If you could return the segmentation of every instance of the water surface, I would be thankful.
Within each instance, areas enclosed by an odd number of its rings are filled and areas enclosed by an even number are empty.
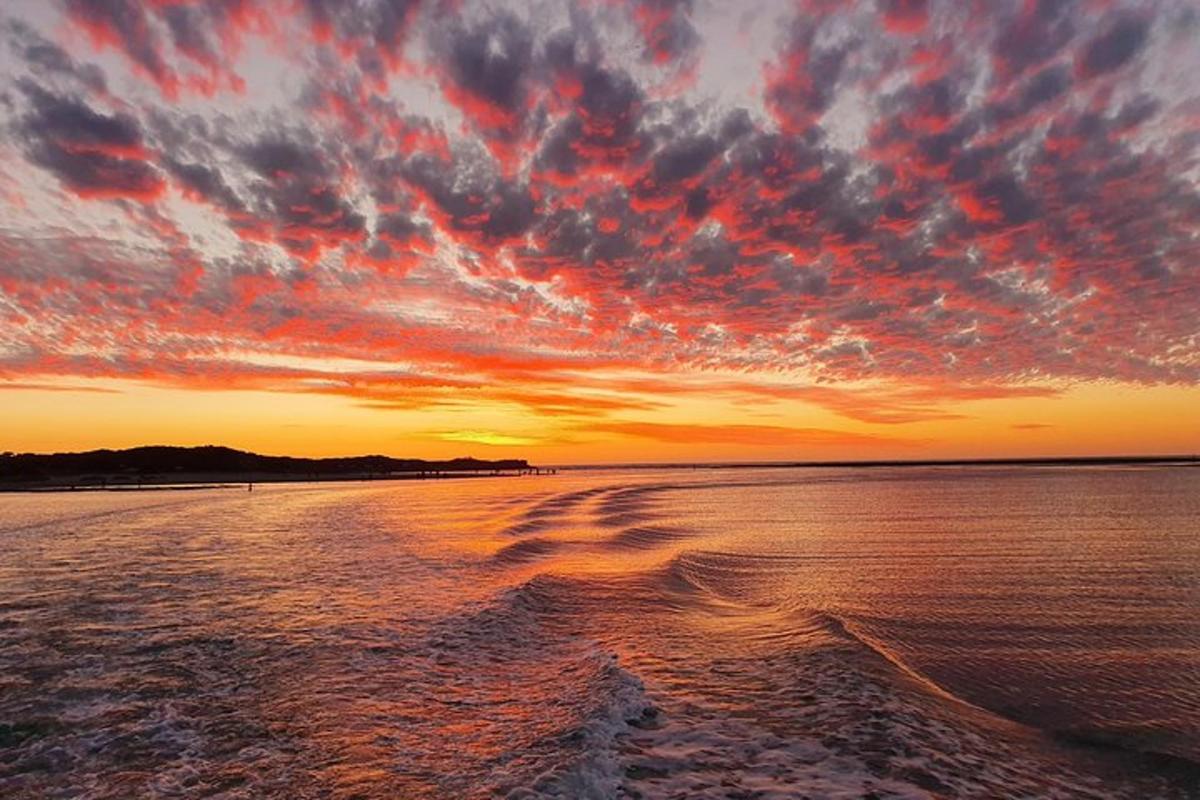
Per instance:
[[[435,798],[536,797],[1200,797],[1200,470],[1182,467],[915,467],[860,469],[579,471],[545,477],[257,487],[253,494],[234,490],[3,496],[0,511],[0,793],[6,797]]]

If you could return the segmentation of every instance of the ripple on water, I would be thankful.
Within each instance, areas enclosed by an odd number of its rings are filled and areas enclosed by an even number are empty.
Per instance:
[[[1055,740],[1037,729],[1056,719],[1075,742],[1112,736],[1123,747],[1138,741],[1153,749],[1183,740],[1198,718],[1195,566],[1196,478],[1007,470],[982,477],[933,473],[815,473],[803,471],[577,475],[540,483],[484,480],[455,483],[264,488],[253,493],[195,493],[167,504],[129,497],[62,497],[56,509],[0,506],[0,796],[15,798],[73,797],[510,798],[823,797],[1188,797],[1200,782],[1183,767]]]

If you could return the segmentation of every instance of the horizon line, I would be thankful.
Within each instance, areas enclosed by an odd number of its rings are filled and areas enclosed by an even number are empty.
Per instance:
[[[545,466],[561,469],[672,468],[707,468],[866,467],[906,466],[1102,464],[1200,463],[1200,452],[1186,453],[1070,455],[1008,456],[977,456],[940,458],[784,459],[742,461],[698,460],[550,463]],[[29,456],[64,456],[108,451],[113,453],[150,448],[190,450],[209,448],[226,449],[263,457],[286,458],[315,461],[366,458],[439,462],[469,459],[484,461],[506,461],[529,460],[520,456],[482,457],[468,454],[447,458],[431,458],[415,456],[396,456],[379,453],[319,456],[265,454],[230,446],[209,443],[202,445],[145,444],[119,448],[101,447],[84,450],[45,452],[0,451],[6,457]]]

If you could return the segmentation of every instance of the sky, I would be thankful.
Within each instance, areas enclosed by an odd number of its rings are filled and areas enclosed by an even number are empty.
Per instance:
[[[219,444],[282,454],[519,457],[542,463],[979,457],[1200,452],[1200,10],[1192,0],[794,0],[593,0],[509,3],[444,0],[8,0],[0,15],[0,450],[43,452],[152,444]]]

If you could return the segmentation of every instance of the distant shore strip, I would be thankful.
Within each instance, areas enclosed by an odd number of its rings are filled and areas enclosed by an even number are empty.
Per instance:
[[[264,455],[215,446],[191,447],[150,446],[119,450],[98,450],[76,453],[38,454],[0,453],[0,491],[54,491],[121,490],[242,486],[251,489],[255,483],[440,479],[453,477],[517,476],[551,474],[556,470],[531,465],[524,459],[485,460],[468,457],[445,460],[401,459],[378,455],[326,458],[302,458]]]

